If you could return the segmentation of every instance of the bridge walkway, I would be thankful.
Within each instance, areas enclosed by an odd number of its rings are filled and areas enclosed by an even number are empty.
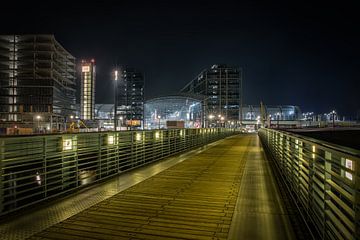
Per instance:
[[[162,171],[152,168],[157,174],[144,180],[73,215],[51,226],[36,232],[30,239],[161,239],[296,239],[290,223],[290,217],[285,209],[268,162],[263,152],[257,135],[237,135],[218,142],[203,150],[189,156],[184,160]],[[36,224],[29,221],[27,224]]]

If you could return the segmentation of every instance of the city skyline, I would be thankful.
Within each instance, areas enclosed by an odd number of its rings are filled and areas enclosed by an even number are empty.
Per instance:
[[[356,56],[359,50],[355,43],[359,37],[358,31],[351,26],[356,22],[350,6],[338,7],[333,5],[321,6],[294,6],[278,4],[267,5],[245,3],[240,6],[228,1],[215,6],[202,2],[190,5],[186,3],[171,5],[164,2],[138,5],[124,1],[123,5],[95,3],[91,6],[80,4],[59,6],[59,11],[55,12],[50,5],[14,7],[16,11],[28,17],[27,21],[15,20],[2,25],[2,33],[36,33],[53,34],[64,47],[77,58],[77,62],[87,58],[94,58],[97,62],[97,70],[96,103],[111,103],[113,98],[111,72],[116,65],[122,65],[134,67],[145,73],[145,98],[150,98],[177,92],[200,72],[214,64],[228,64],[244,68],[244,104],[259,104],[261,100],[268,105],[292,104],[301,106],[304,111],[327,112],[335,108],[341,115],[354,116],[360,107],[357,92],[359,88],[357,64]],[[13,11],[0,16],[3,23]],[[61,13],[63,9],[67,10],[66,18]],[[80,75],[76,78],[79,86]],[[33,11],[26,12],[30,7]]]

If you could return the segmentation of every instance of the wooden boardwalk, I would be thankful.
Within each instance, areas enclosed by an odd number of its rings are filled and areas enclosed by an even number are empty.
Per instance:
[[[73,216],[34,235],[29,239],[163,239],[236,239],[239,228],[235,226],[230,230],[234,212],[238,215],[242,210],[236,208],[242,179],[247,161],[251,161],[248,156],[256,147],[256,152],[260,153],[256,135],[231,137],[183,162],[172,167]],[[291,238],[288,229],[284,229],[284,234],[277,233],[277,237]],[[246,219],[235,217],[237,224],[246,224]],[[276,208],[280,215],[284,214],[280,208]],[[277,194],[270,191],[265,192],[269,194]],[[261,181],[268,181],[265,177]],[[248,228],[255,227],[256,232],[256,226],[248,226]],[[233,236],[228,236],[231,231]]]

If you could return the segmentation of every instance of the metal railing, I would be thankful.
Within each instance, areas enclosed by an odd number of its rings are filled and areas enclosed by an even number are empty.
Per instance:
[[[120,173],[189,149],[209,143],[236,133],[234,129],[181,129],[146,131],[129,131],[48,135],[8,137],[0,137],[0,216],[8,213],[85,186],[116,175]]]
[[[288,187],[294,198],[296,203],[305,219],[309,221],[323,239],[359,239],[359,228],[360,223],[359,204],[360,191],[359,178],[360,151],[327,143],[322,141],[286,132],[269,129],[260,129],[259,135],[263,143],[267,148],[275,161],[281,175],[283,175]]]

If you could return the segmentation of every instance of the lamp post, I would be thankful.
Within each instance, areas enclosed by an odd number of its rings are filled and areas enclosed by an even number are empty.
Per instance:
[[[160,128],[160,122],[161,116],[159,114],[157,117],[159,121],[158,124],[159,122],[159,130]]]
[[[220,120],[220,127],[223,127],[225,128],[225,121],[224,122],[225,119],[222,115],[220,118],[221,122]],[[223,126],[223,125],[224,125],[224,126]]]
[[[333,128],[335,128],[335,117],[336,113],[334,109],[332,112],[332,116]]]
[[[217,127],[221,127],[221,121],[220,120],[222,116],[220,113],[218,116],[217,125]]]
[[[36,116],[37,121],[38,125],[37,123],[37,131],[40,132],[40,122],[41,116],[39,115]]]
[[[120,121],[120,131],[123,125],[123,116],[121,116],[119,117]]]
[[[215,116],[211,114],[207,117],[209,118],[209,122],[210,122],[209,126],[210,128],[212,124],[212,120],[213,120]]]
[[[117,89],[118,85],[117,83],[119,75],[119,71],[117,70],[116,70],[114,72],[114,86],[115,84],[114,91],[114,131],[118,130],[117,129]]]

